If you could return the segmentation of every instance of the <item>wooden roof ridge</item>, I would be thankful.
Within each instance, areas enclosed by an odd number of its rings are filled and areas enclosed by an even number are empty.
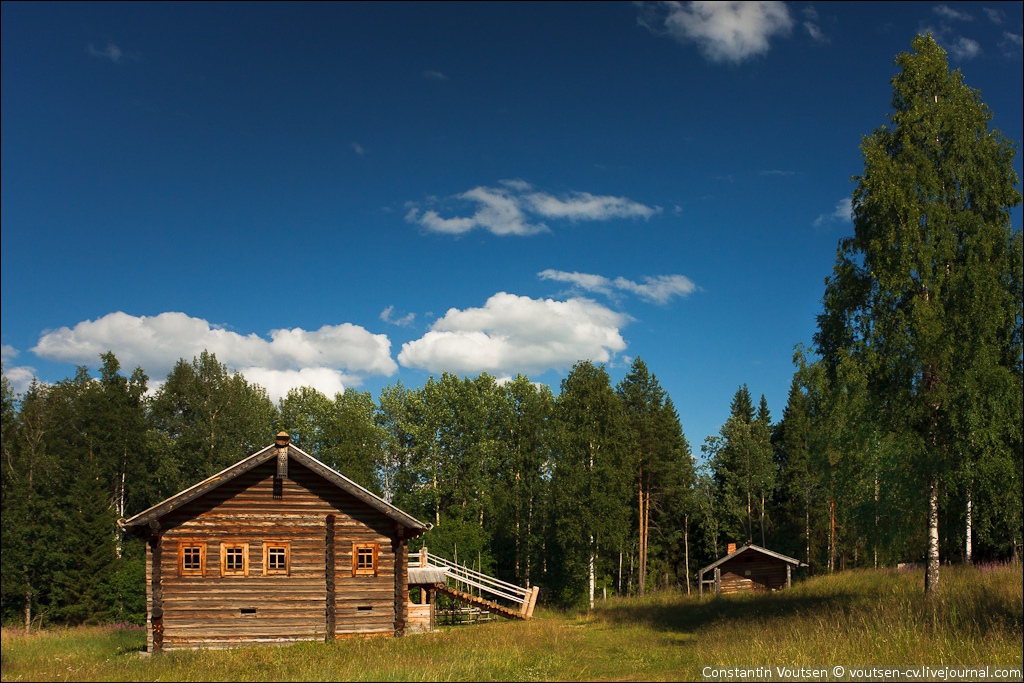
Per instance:
[[[708,571],[748,550],[751,550],[765,554],[798,567],[805,566],[809,566],[796,559],[751,543],[739,548],[732,553],[722,557],[700,570],[701,573]]]
[[[138,530],[207,493],[265,463],[276,457],[279,447],[273,443],[266,447],[240,460],[234,464],[153,506],[127,519],[118,520],[118,527],[130,531]],[[292,444],[286,446],[289,458],[311,470],[339,488],[405,527],[414,531],[411,537],[419,535],[432,528],[431,524],[421,522]]]

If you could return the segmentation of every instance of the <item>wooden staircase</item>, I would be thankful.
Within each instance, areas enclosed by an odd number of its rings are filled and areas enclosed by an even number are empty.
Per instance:
[[[409,585],[443,593],[457,600],[509,619],[531,619],[539,590],[537,586],[525,588],[489,576],[430,553],[424,547],[418,554],[409,556]]]

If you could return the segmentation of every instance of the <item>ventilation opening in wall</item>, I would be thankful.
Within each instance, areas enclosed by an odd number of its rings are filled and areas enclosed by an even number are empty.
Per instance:
[[[246,617],[244,616],[256,617],[256,608],[241,608],[240,611],[241,616]]]
[[[356,611],[372,611],[373,607],[371,606],[358,606]]]

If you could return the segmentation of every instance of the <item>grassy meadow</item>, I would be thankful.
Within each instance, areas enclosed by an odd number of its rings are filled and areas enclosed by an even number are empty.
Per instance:
[[[942,570],[941,596],[930,600],[923,595],[923,571],[857,570],[798,583],[788,592],[709,599],[664,592],[644,599],[610,599],[590,613],[539,609],[531,622],[502,621],[443,629],[404,638],[353,639],[330,644],[306,643],[283,647],[255,647],[227,650],[171,652],[153,658],[139,658],[145,639],[143,630],[102,626],[48,630],[28,636],[16,628],[2,629],[2,680],[213,680],[236,681],[319,680],[701,680],[704,666],[776,667],[889,666],[1001,666],[1021,670],[1024,596],[1021,564],[974,567],[947,567]]]

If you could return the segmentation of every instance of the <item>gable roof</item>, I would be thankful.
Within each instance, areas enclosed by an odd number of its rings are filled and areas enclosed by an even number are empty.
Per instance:
[[[788,563],[797,567],[809,566],[794,558],[789,557],[754,544],[748,544],[702,568],[699,572],[703,573],[716,567],[725,562],[738,556],[744,552],[750,550],[761,553]]]
[[[431,524],[421,522],[303,451],[290,443],[282,447],[274,443],[204,480],[128,519],[118,520],[118,526],[127,531],[139,534],[151,523],[224,484],[277,457],[280,448],[286,448],[288,458],[316,473],[332,484],[411,531],[407,538],[418,536],[432,528]]]

